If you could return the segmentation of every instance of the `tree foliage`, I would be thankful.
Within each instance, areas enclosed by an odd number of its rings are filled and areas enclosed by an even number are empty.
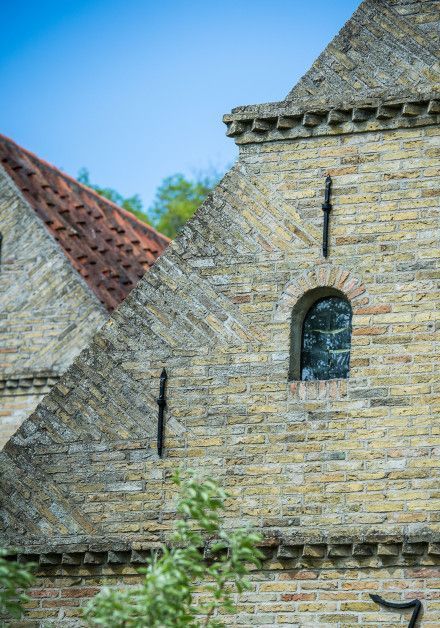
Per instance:
[[[113,188],[99,186],[91,182],[89,173],[86,168],[82,168],[78,175],[78,181],[94,190],[99,194],[121,206],[135,215],[141,220],[154,226],[158,231],[171,238],[175,237],[186,222],[195,212],[220,179],[220,175],[216,173],[208,174],[201,174],[192,179],[188,179],[182,174],[175,174],[164,179],[157,189],[152,206],[146,211],[138,194],[125,198]]]
[[[176,174],[165,178],[157,190],[155,198],[149,212],[153,222],[158,231],[172,238],[176,236],[185,223],[189,220],[217,183],[220,178],[218,174],[200,176],[191,181],[180,174]]]
[[[208,479],[197,481],[191,473],[184,481],[177,472],[173,479],[182,493],[177,508],[180,517],[176,523],[171,547],[162,546],[159,554],[145,568],[138,571],[144,575],[141,585],[123,590],[104,588],[87,606],[85,616],[90,626],[105,626],[109,628],[219,628],[225,626],[218,616],[218,612],[232,613],[235,609],[234,595],[251,588],[247,578],[249,565],[259,566],[262,554],[256,545],[262,538],[254,532],[242,529],[227,532],[221,528],[220,517],[227,496],[215,481]],[[195,595],[198,585],[202,580],[204,584],[202,597],[198,600]],[[204,558],[202,548],[210,538],[209,559]]]
[[[34,577],[32,572],[35,566],[33,563],[29,563],[21,564],[17,562],[6,559],[8,554],[7,550],[0,548],[0,616],[8,616],[16,619],[20,619],[24,612],[23,606],[29,599],[24,591],[34,583]]]

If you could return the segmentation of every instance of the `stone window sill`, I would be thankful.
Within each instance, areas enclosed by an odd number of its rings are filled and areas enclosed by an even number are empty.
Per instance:
[[[296,381],[290,382],[290,390],[297,399],[302,400],[336,400],[341,399],[347,396],[347,379],[333,379],[331,380],[309,381]]]

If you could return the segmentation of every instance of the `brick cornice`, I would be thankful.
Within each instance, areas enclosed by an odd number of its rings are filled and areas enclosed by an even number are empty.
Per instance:
[[[318,568],[367,566],[372,567],[420,565],[429,566],[440,564],[440,533],[428,530],[412,534],[383,534],[379,532],[347,536],[305,535],[298,534],[292,537],[280,535],[265,536],[259,547],[263,552],[265,559],[290,568],[313,567]],[[124,564],[137,566],[146,563],[161,546],[159,542],[112,539],[106,540],[89,538],[76,542],[65,542],[29,545],[11,550],[9,554],[10,559],[25,562],[31,561],[37,563],[42,571],[48,568],[63,569],[80,565],[88,567],[109,567]],[[203,549],[205,556],[209,559],[211,542],[206,543]]]
[[[15,374],[5,374],[0,377],[0,395],[39,394],[51,389],[54,384],[59,380],[60,374],[47,369],[41,371],[17,373]]]
[[[238,145],[263,142],[305,138],[326,135],[334,135],[406,128],[438,124],[440,120],[440,94],[430,94],[390,100],[369,99],[355,104],[343,103],[336,106],[323,103],[304,108],[290,103],[274,103],[234,110],[222,118],[227,127],[227,136],[233,137]]]

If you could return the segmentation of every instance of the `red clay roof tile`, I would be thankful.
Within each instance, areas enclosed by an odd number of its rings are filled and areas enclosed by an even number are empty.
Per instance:
[[[78,271],[101,302],[110,312],[122,302],[146,271],[169,244],[169,239],[142,222],[133,215],[80,183],[0,134],[0,163],[59,244],[74,268]]]

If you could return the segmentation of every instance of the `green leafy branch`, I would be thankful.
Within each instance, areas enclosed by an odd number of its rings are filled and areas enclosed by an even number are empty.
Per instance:
[[[147,567],[138,571],[145,576],[141,585],[123,590],[104,588],[87,606],[85,616],[90,626],[107,626],[111,628],[163,628],[167,627],[218,628],[225,624],[218,619],[220,612],[234,613],[234,595],[251,588],[247,577],[250,565],[259,566],[263,555],[257,546],[262,537],[254,532],[242,529],[231,532],[221,529],[221,516],[227,495],[215,481],[208,479],[197,481],[192,473],[184,479],[177,472],[172,479],[182,492],[176,509],[180,516],[176,524],[170,547],[164,545]],[[198,603],[197,593],[200,583],[204,583],[204,590],[208,594]],[[208,556],[204,555],[203,547],[209,547]]]
[[[24,612],[23,605],[29,601],[29,598],[24,591],[34,583],[35,578],[32,572],[36,566],[32,563],[26,563],[22,564],[5,558],[10,554],[6,549],[0,548],[0,616],[9,616],[19,620]]]

